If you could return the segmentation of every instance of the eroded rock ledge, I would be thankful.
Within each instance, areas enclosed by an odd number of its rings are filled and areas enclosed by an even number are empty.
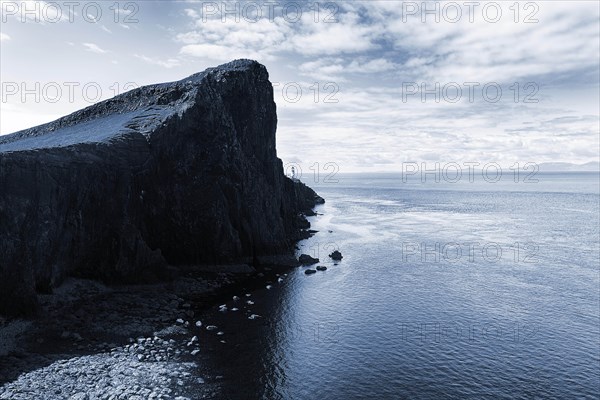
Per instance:
[[[272,87],[265,67],[255,61],[237,60],[191,76],[178,82],[146,86],[89,107],[47,124],[0,137],[0,313],[16,314],[36,309],[36,292],[49,291],[69,275],[95,278],[110,282],[138,282],[168,276],[169,265],[251,262],[265,256],[287,253],[306,224],[301,215],[323,200],[309,188],[284,176],[281,160],[277,158],[275,144],[277,119]]]

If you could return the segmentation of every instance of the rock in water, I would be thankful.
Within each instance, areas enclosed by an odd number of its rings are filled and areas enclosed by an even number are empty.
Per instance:
[[[246,263],[263,256],[288,253],[305,223],[298,220],[298,214],[306,213],[323,200],[305,185],[285,177],[281,160],[276,157],[275,138],[277,119],[272,87],[265,67],[255,61],[237,60],[175,82],[146,86],[93,105],[50,123],[0,137],[0,313],[18,314],[34,310],[37,303],[36,292],[48,292],[70,274],[113,282],[142,282],[168,277],[168,265],[238,262]]]
[[[319,262],[319,259],[311,257],[310,255],[305,254],[301,254],[299,257],[299,263],[303,265],[310,265],[315,264]]]
[[[338,261],[342,259],[343,257],[341,253],[337,250],[335,250],[328,256],[334,260]]]

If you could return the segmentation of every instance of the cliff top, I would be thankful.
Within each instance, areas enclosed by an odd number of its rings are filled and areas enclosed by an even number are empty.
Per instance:
[[[194,102],[200,85],[209,77],[219,82],[230,72],[239,71],[254,71],[263,79],[268,79],[268,73],[264,66],[253,60],[239,59],[192,75],[179,81],[148,85],[127,92],[85,108],[51,122],[0,137],[0,153],[69,146],[84,143],[106,143],[117,137],[135,132],[139,132],[149,137],[153,130],[169,118],[177,114],[181,116]]]

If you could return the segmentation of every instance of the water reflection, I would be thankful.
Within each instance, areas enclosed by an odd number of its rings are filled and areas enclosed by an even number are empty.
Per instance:
[[[558,184],[540,185],[537,190],[511,192],[496,186],[492,193],[479,186],[473,193],[466,190],[404,189],[395,181],[380,181],[381,189],[355,182],[318,190],[328,200],[312,225],[320,233],[303,243],[303,252],[319,257],[328,270],[307,277],[301,268],[291,271],[282,284],[275,283],[272,290],[261,289],[251,295],[255,303],[235,313],[213,311],[206,316],[224,331],[225,345],[215,335],[206,337],[212,369],[223,376],[224,399],[317,399],[321,400],[375,398],[382,399],[411,398],[429,399],[460,398],[593,398],[597,393],[599,376],[597,342],[599,332],[598,301],[598,196],[594,184],[589,192],[584,189],[585,182],[565,184],[562,178]],[[474,242],[498,244],[506,252],[502,258],[442,258],[438,247],[404,257],[403,247],[407,242],[421,245]],[[537,243],[539,250],[533,263],[508,251],[514,243]],[[325,246],[335,244],[345,256],[337,266],[328,258]],[[261,319],[247,320],[249,313],[261,314]]]

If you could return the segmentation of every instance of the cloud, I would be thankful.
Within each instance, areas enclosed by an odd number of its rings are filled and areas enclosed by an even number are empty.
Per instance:
[[[381,33],[380,26],[362,23],[358,13],[350,12],[346,12],[338,16],[338,22],[332,23],[315,23],[312,15],[308,14],[303,14],[302,23],[295,26],[294,35],[289,38],[295,52],[305,55],[315,56],[320,55],[354,54],[376,49],[380,46],[374,41]]]
[[[187,16],[191,18],[196,19],[200,18],[200,15],[196,10],[192,9],[185,9],[184,12],[186,15]]]
[[[302,143],[302,157],[314,161],[339,161],[341,169],[352,172],[376,167],[373,159],[365,158],[364,154],[377,154],[384,160],[396,160],[391,170],[401,161],[418,160],[498,162],[509,166],[516,162],[542,162],[560,160],[579,163],[597,160],[599,118],[597,93],[599,65],[598,8],[585,3],[558,4],[554,3],[539,3],[538,24],[515,23],[508,7],[513,3],[503,3],[505,19],[495,24],[480,19],[471,24],[467,19],[457,24],[422,22],[420,14],[412,20],[403,21],[400,7],[395,2],[352,2],[364,17],[354,23],[370,46],[357,54],[341,51],[323,58],[325,52],[299,51],[304,60],[296,68],[301,75],[340,82],[339,104],[314,104],[310,112],[302,112],[302,103],[290,105],[278,100],[280,115],[279,153],[284,160],[298,153],[298,143]],[[420,97],[408,103],[401,101],[402,81],[428,84],[458,82],[499,82],[504,90],[502,101],[493,104],[482,100],[481,89],[474,104],[464,100],[456,104],[431,101],[422,104]],[[524,86],[528,81],[539,84],[538,104],[523,104]],[[514,93],[509,87],[519,81],[521,90],[518,102],[513,100]],[[341,149],[334,157],[324,149]],[[320,45],[325,47],[328,41],[322,36]]]
[[[131,9],[127,8],[129,9],[120,8],[116,7],[118,8],[111,8],[112,11],[115,12],[120,15],[124,15],[126,16],[132,14],[137,9],[134,7]],[[118,5],[118,3],[115,4]]]
[[[0,41],[6,41],[11,40],[11,38],[8,34],[2,33],[0,33]]]
[[[181,54],[220,61],[226,61],[236,58],[250,58],[264,61],[277,59],[276,55],[285,45],[287,28],[284,24],[283,20],[271,21],[264,19],[254,23],[242,20],[238,24],[234,20],[224,23],[219,19],[213,19],[205,21],[196,20],[195,24],[198,29],[177,34],[175,40],[183,44],[180,50]]]
[[[371,22],[379,25],[395,48],[411,56],[405,65],[410,74],[421,79],[440,81],[507,82],[535,77],[545,74],[570,71],[597,66],[600,44],[597,32],[598,10],[578,1],[565,4],[558,2],[539,3],[536,17],[540,23],[515,23],[513,14],[508,3],[502,3],[502,19],[496,23],[486,21],[481,10],[476,10],[472,24],[466,16],[468,11],[463,7],[463,18],[457,23],[449,23],[442,18],[439,23],[431,22],[423,23],[420,15],[404,20],[401,8],[395,8],[384,2],[373,1],[365,9]]]
[[[261,54],[257,52],[240,48],[238,49],[232,49],[227,46],[212,44],[192,44],[181,47],[180,53],[184,55],[188,55],[200,58],[204,58],[219,61],[228,61],[232,59],[241,58],[257,59],[261,58]]]
[[[232,56],[242,55],[265,60],[278,60],[293,54],[305,58],[302,74],[307,75],[311,66],[315,68],[315,75],[345,80],[341,75],[356,73],[372,74],[396,70],[410,80],[419,80],[454,82],[507,82],[533,78],[545,75],[597,67],[600,45],[597,31],[598,9],[593,10],[584,3],[573,2],[569,4],[539,3],[535,16],[541,22],[528,24],[522,21],[529,13],[522,12],[520,23],[515,23],[511,4],[501,4],[503,18],[495,24],[485,20],[481,5],[475,8],[471,23],[469,6],[461,5],[461,18],[455,23],[448,22],[453,16],[439,12],[443,16],[437,24],[429,14],[427,23],[423,23],[421,12],[407,18],[403,13],[403,6],[385,1],[340,2],[335,12],[335,23],[326,23],[327,9],[316,15],[312,9],[305,7],[300,18],[292,22],[281,6],[274,8],[271,15],[264,10],[256,23],[242,17],[237,21],[230,15],[222,21],[222,12],[203,16],[199,8],[190,7],[183,10],[183,14],[191,20],[196,29],[181,32],[174,38],[183,44],[180,53],[226,61],[227,48],[231,49]],[[441,10],[440,2],[416,3],[418,8],[438,6]],[[345,58],[343,62],[327,63],[322,57]]]
[[[597,159],[597,154],[590,150],[599,147],[598,128],[600,121],[597,115],[580,115],[575,111],[555,109],[551,104],[530,104],[515,103],[510,99],[496,103],[422,103],[419,99],[405,103],[400,100],[401,88],[381,85],[355,86],[350,82],[341,86],[338,104],[315,103],[309,112],[303,112],[301,104],[286,104],[280,97],[276,97],[280,119],[278,131],[278,152],[284,161],[298,153],[311,162],[337,161],[342,171],[382,170],[383,160],[395,160],[384,168],[390,170],[398,169],[402,161],[451,161],[498,162],[504,167],[519,162],[544,162],[558,160],[581,163]],[[376,161],[363,156],[367,154],[378,154],[382,160]],[[331,153],[332,148],[340,150]]]
[[[191,31],[191,32],[180,33],[176,35],[175,40],[182,43],[187,44],[194,44],[199,42],[202,41],[203,37],[200,33],[195,31]]]
[[[301,75],[313,77],[313,78],[326,81],[342,82],[347,80],[342,75],[346,72],[343,64],[343,59],[340,58],[336,59],[322,59],[314,61],[309,61],[301,64],[298,68]]]
[[[551,138],[554,140],[563,140],[563,138],[570,140],[577,140],[577,138],[598,139],[597,129],[600,124],[600,116],[585,115],[577,116],[570,115],[566,116],[561,116],[550,119],[544,119],[536,121],[525,121],[522,126],[518,126],[507,130],[508,133],[524,135],[531,137],[535,136]]]
[[[184,15],[191,19],[195,29],[181,32],[174,37],[176,41],[183,43],[181,53],[199,57],[208,57],[222,61],[233,57],[224,58],[223,54],[228,47],[234,56],[253,54],[259,55],[258,59],[267,60],[275,60],[281,58],[286,54],[291,53],[307,56],[354,54],[378,48],[375,40],[380,30],[378,26],[363,23],[358,13],[351,11],[346,11],[336,16],[339,20],[333,23],[315,22],[315,13],[306,7],[297,20],[284,12],[283,7],[279,6],[269,12],[265,9],[261,12],[251,16],[245,15],[241,17],[229,16],[223,19],[221,13],[203,15],[199,10],[188,8],[184,10]]]
[[[361,61],[353,60],[345,69],[350,72],[363,73],[369,74],[389,71],[397,69],[399,66],[395,63],[383,58],[371,59],[373,60]]]
[[[104,50],[97,45],[93,43],[82,43],[86,48],[86,50],[94,53],[101,54],[108,53],[106,52],[108,51]]]
[[[110,34],[112,34],[112,31],[105,26],[103,25],[101,25],[101,29],[106,32]]]
[[[384,58],[378,58],[370,59],[366,57],[359,57],[358,59],[354,58],[350,61],[343,58],[325,58],[314,61],[309,61],[301,64],[298,68],[302,76],[309,76],[321,80],[326,80],[336,82],[344,82],[348,80],[346,75],[351,74],[376,74],[396,70],[400,65]]]
[[[139,59],[149,64],[156,65],[166,68],[171,68],[176,67],[180,65],[180,61],[177,59],[170,58],[165,60],[162,60],[157,58],[147,57],[149,56],[135,54],[134,56]]]

